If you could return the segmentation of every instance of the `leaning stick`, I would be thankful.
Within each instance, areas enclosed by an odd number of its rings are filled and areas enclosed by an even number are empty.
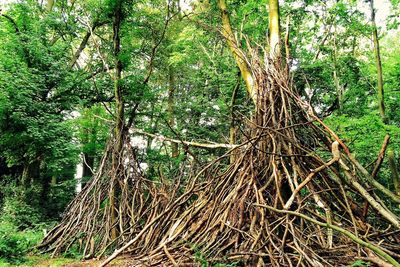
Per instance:
[[[284,206],[284,210],[288,210],[292,204],[296,196],[303,187],[310,182],[315,175],[319,172],[326,168],[327,168],[336,162],[340,160],[339,142],[335,141],[332,144],[332,151],[333,157],[330,161],[325,164],[322,165],[311,172],[303,181],[293,192],[291,196]]]
[[[375,166],[371,175],[373,179],[374,178],[375,178],[378,172],[383,161],[388,144],[389,144],[390,136],[387,134],[384,139],[380,152],[379,152]]]
[[[378,172],[380,168],[383,161],[388,144],[389,144],[390,136],[387,134],[384,139],[381,149],[379,153],[371,176],[375,179]],[[368,213],[369,206],[369,202],[366,201],[364,205],[363,210],[362,219],[364,220],[366,217]]]

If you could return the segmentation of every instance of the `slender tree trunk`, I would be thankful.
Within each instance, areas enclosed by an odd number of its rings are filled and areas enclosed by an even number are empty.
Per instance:
[[[337,54],[336,31],[336,26],[335,24],[334,31],[333,40],[334,50],[332,54],[333,62],[333,77],[336,91],[337,95],[338,102],[338,106],[339,114],[342,110],[343,100],[343,89],[340,84],[340,82],[337,71]]]
[[[281,54],[280,43],[280,27],[279,8],[279,0],[269,0],[269,45],[270,57],[273,59],[279,58]]]
[[[375,16],[374,1],[370,0],[371,18],[373,40],[374,46],[375,62],[377,70],[377,90],[378,100],[379,112],[382,119],[385,124],[386,122],[385,112],[384,97],[384,87],[382,67],[380,51],[378,33],[376,24],[375,20]]]
[[[111,239],[114,240],[117,236],[117,213],[116,211],[118,207],[117,200],[117,192],[118,180],[122,172],[121,160],[123,144],[124,112],[124,103],[122,93],[121,81],[122,63],[119,58],[120,54],[120,28],[122,17],[122,0],[116,0],[113,21],[113,43],[115,62],[114,89],[115,102],[116,112],[115,117],[116,123],[114,132],[115,138],[115,145],[112,157],[113,174],[112,181],[112,186],[110,199],[111,217]]]
[[[93,175],[94,161],[96,153],[95,150],[90,149],[90,150],[86,149],[86,150],[83,154],[82,161],[83,159],[82,166],[82,180],[81,182],[83,187],[87,180]],[[91,125],[90,128],[85,129],[83,134],[82,143],[86,145],[90,144],[91,146],[95,147],[96,145],[97,134],[95,129],[96,127],[95,125]],[[89,118],[92,119],[94,118]]]
[[[51,178],[51,186],[55,186],[57,183],[57,178],[54,174]]]
[[[285,41],[285,52],[286,62],[288,67],[288,71],[289,71],[290,55],[290,43],[289,45],[290,37],[290,16],[287,16],[286,24]]]
[[[25,188],[29,188],[33,183],[34,181],[39,179],[40,177],[40,161],[38,160],[36,160],[32,162],[28,162],[24,164],[22,174],[22,184]]]
[[[174,71],[172,66],[169,66],[169,78],[168,99],[168,108],[167,106],[168,114],[168,124],[169,122],[171,128],[175,127],[175,117],[174,113],[175,103],[175,82]],[[178,148],[178,144],[172,142],[171,145],[171,157],[174,158],[178,157],[179,153]]]

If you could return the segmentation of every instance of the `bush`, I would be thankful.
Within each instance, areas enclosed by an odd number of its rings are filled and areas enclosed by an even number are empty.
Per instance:
[[[26,202],[19,199],[11,198],[13,199],[6,199],[3,207],[2,214],[0,218],[1,221],[10,222],[20,230],[22,230],[33,227],[40,222],[40,217],[41,217],[39,212],[36,208],[29,205]]]
[[[38,225],[42,218],[39,208],[32,195],[37,193],[34,188],[28,190],[24,192],[22,188],[12,185],[5,186],[3,191],[4,195],[0,212],[0,260],[1,258],[0,266],[7,266],[6,263],[18,264],[25,261],[25,256],[28,251],[42,239],[43,235],[42,231]]]
[[[9,222],[0,222],[0,258],[11,263],[15,263],[17,264],[22,262],[26,259],[24,257],[29,249],[30,249],[36,244],[44,237],[41,231],[37,229],[33,230],[29,230],[19,231],[16,226]]]

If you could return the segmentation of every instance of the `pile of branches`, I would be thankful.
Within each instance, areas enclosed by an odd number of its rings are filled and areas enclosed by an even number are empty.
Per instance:
[[[103,267],[123,253],[131,255],[132,265],[192,265],[196,263],[239,262],[243,265],[254,266],[334,266],[352,263],[356,258],[384,266],[400,266],[400,220],[373,191],[377,191],[395,203],[400,203],[400,198],[378,183],[370,173],[357,162],[343,142],[313,113],[311,108],[294,91],[287,70],[275,64],[259,60],[251,63],[258,90],[258,103],[254,118],[247,121],[248,129],[246,141],[181,182],[179,178],[172,180],[149,181],[141,173],[127,138],[124,147],[124,154],[119,158],[125,169],[113,184],[113,170],[109,158],[112,153],[112,143],[107,151],[97,174],[69,206],[62,222],[47,235],[40,246],[43,251],[51,251],[56,254],[75,246],[87,257],[101,256],[111,248],[116,250],[102,263]],[[367,202],[370,207],[369,217],[374,219],[373,226],[364,218],[362,208]],[[114,184],[117,188],[117,201],[110,206]],[[232,155],[236,158],[233,163],[226,165],[226,159]],[[118,237],[112,238],[110,234],[112,228],[117,229]],[[118,214],[115,219],[110,218],[111,208]]]

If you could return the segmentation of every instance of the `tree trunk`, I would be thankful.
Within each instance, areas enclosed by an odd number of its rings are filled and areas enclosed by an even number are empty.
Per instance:
[[[339,113],[341,113],[343,104],[343,89],[341,85],[340,84],[340,80],[337,71],[338,68],[337,63],[337,46],[336,39],[336,24],[334,27],[334,33],[333,37],[334,37],[333,43],[334,47],[334,50],[332,54],[333,60],[333,77],[336,91],[337,95],[338,105],[338,109]]]
[[[34,181],[39,179],[40,177],[40,161],[38,160],[36,160],[32,162],[28,162],[24,164],[22,174],[21,181],[22,179],[22,184],[25,188],[29,188],[33,183]]]
[[[122,63],[119,58],[120,54],[120,28],[122,17],[122,0],[116,0],[113,21],[113,43],[115,62],[114,88],[115,104],[116,112],[115,117],[116,123],[114,131],[115,139],[115,145],[112,157],[113,174],[112,181],[112,186],[110,199],[111,217],[111,239],[113,240],[117,238],[117,228],[116,224],[117,218],[116,210],[118,206],[117,201],[117,192],[118,180],[122,172],[121,160],[123,144],[124,112],[124,106],[121,83]]]
[[[250,70],[244,58],[244,55],[240,48],[238,43],[234,35],[233,31],[231,27],[229,15],[226,4],[224,0],[218,0],[218,5],[221,12],[222,24],[222,33],[226,40],[229,48],[236,62],[236,63],[240,70],[242,76],[246,84],[246,87],[251,99],[256,106],[257,103],[257,93],[252,75]]]
[[[168,122],[171,128],[175,128],[175,118],[174,114],[175,98],[174,100],[175,94],[175,82],[174,71],[172,66],[169,66],[169,78],[168,99],[168,108],[167,106],[168,112]],[[171,145],[171,157],[174,158],[178,157],[179,153],[178,148],[178,144],[172,142]]]
[[[276,59],[280,57],[281,54],[280,49],[280,40],[279,9],[279,0],[269,0],[269,46],[270,56],[272,59]]]
[[[385,124],[386,122],[385,111],[384,98],[384,94],[382,66],[380,52],[379,42],[377,28],[375,20],[375,13],[374,4],[373,0],[370,0],[371,18],[373,40],[374,46],[375,62],[377,70],[377,88],[378,100],[379,112],[382,119]]]

